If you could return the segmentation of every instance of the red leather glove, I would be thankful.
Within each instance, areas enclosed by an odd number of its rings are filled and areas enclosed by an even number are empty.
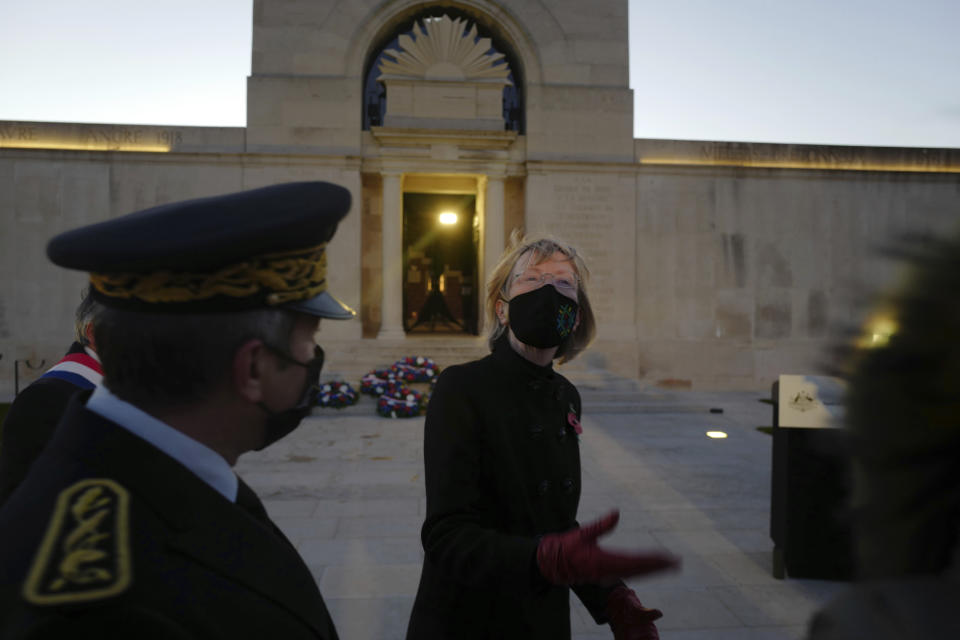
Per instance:
[[[605,610],[610,626],[613,631],[615,640],[659,640],[659,634],[653,622],[663,616],[661,610],[644,607],[636,596],[635,592],[624,585],[620,585],[613,590],[608,597]]]
[[[605,551],[597,546],[597,538],[613,529],[619,520],[619,511],[613,511],[597,520],[581,527],[563,533],[543,535],[537,549],[537,561],[540,572],[548,582],[558,585],[583,584],[591,583],[596,584],[608,583],[623,578],[652,573],[676,566],[678,562],[674,556],[663,552],[627,553]]]

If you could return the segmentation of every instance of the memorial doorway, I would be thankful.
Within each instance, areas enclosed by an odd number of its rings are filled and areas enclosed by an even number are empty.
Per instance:
[[[403,196],[403,326],[407,334],[448,333],[477,335],[478,329],[479,219],[477,213],[477,198],[475,194],[448,194],[405,192]]]

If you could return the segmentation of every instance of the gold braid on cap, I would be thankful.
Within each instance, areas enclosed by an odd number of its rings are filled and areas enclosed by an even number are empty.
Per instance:
[[[149,303],[175,303],[201,301],[217,296],[244,298],[267,292],[266,303],[271,306],[310,298],[326,291],[326,242],[309,248],[264,254],[239,263],[232,264],[213,272],[176,272],[168,270],[143,273],[90,273],[90,284],[104,296],[121,299],[136,299]]]

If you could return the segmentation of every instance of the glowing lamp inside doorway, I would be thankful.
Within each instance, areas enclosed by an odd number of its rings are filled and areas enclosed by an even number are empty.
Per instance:
[[[450,212],[444,212],[439,215],[439,220],[440,224],[445,225],[453,225],[457,223],[458,217],[456,213]]]

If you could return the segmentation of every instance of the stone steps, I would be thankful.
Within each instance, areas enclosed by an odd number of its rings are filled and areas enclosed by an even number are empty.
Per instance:
[[[637,380],[615,375],[605,371],[593,369],[582,371],[573,371],[564,374],[576,385],[581,395],[583,415],[602,413],[631,414],[708,412],[710,408],[699,404],[692,403],[683,396],[672,392],[648,387]]]
[[[585,416],[600,414],[647,414],[708,413],[710,409],[707,405],[685,402],[682,398],[672,397],[663,397],[651,394],[595,393],[582,393],[583,412]],[[347,416],[372,415],[376,413],[376,398],[361,394],[357,404],[339,409],[325,408],[315,409],[312,415],[320,417],[331,416]]]
[[[585,417],[594,414],[662,414],[687,413],[708,413],[710,408],[705,405],[685,402],[681,399],[671,398],[654,398],[644,395],[630,395],[624,394],[613,397],[609,396],[598,397],[591,394],[582,394],[582,410]]]
[[[442,369],[451,365],[478,359],[489,353],[485,337],[416,336],[400,341],[359,340],[353,341],[335,341],[323,343],[327,358],[322,376],[322,381],[335,380],[345,380],[352,385],[359,384],[360,378],[371,370],[388,367],[398,360],[408,356],[420,356],[430,358]]]
[[[372,340],[333,342],[324,343],[327,359],[322,377],[322,381],[345,380],[358,390],[361,377],[373,369],[384,368],[406,356],[421,356],[431,358],[441,368],[483,357],[489,353],[485,337],[469,336],[425,335],[421,336],[408,336],[405,340],[392,342]],[[650,388],[638,380],[614,374],[602,368],[592,367],[579,359],[558,367],[558,371],[568,378],[580,391],[585,415],[604,413],[637,414],[708,412],[710,407],[693,404],[674,392]],[[340,409],[315,409],[314,416],[341,415],[371,415],[376,411],[375,398],[362,395],[356,405]],[[426,384],[413,387],[425,390]]]

